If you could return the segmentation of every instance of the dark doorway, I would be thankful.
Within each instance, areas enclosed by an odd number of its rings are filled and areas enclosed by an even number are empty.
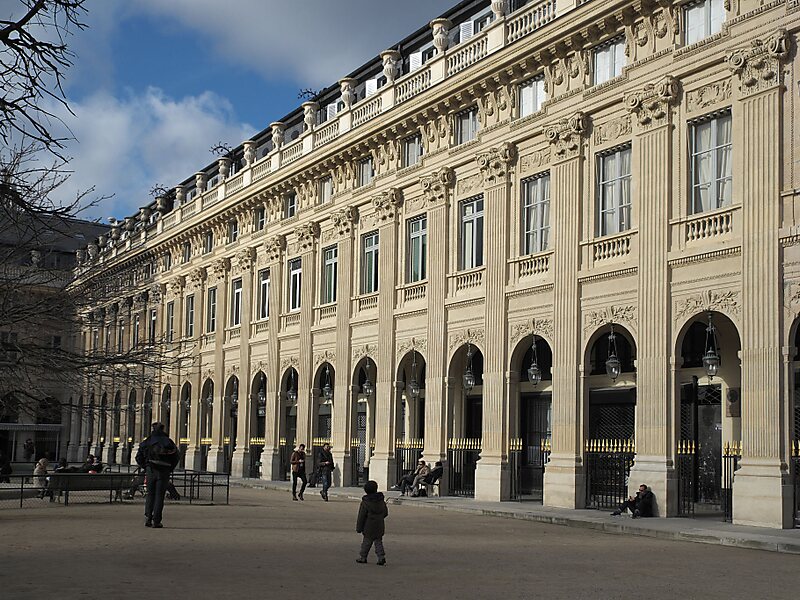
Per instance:
[[[716,513],[721,510],[722,476],[722,392],[721,385],[699,385],[692,383],[681,387],[681,439],[694,442],[695,454],[691,484],[692,496],[689,500],[695,504],[693,512]]]
[[[520,483],[519,493],[522,499],[542,501],[543,497],[543,477],[545,465],[543,443],[551,437],[551,393],[526,394],[520,397],[520,436],[522,444],[522,463],[520,467]]]
[[[636,388],[609,388],[590,390],[589,426],[588,428],[589,438],[595,440],[630,440],[634,438],[635,426]]]
[[[482,439],[482,395],[480,396],[467,396],[465,400],[465,438]]]

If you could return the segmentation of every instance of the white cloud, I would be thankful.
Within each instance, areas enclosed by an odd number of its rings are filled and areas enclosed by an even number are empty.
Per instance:
[[[131,0],[129,7],[132,11],[140,10],[149,14],[173,19],[199,32],[221,53],[237,64],[244,64],[269,79],[277,77],[289,78],[304,85],[318,87],[332,84],[439,15],[456,4],[455,0],[238,0],[232,3],[221,3],[216,0]]]
[[[158,183],[170,188],[215,160],[208,150],[220,140],[235,146],[255,133],[254,127],[239,122],[229,101],[212,92],[176,99],[167,96],[158,88],[149,88],[144,93],[120,99],[103,92],[96,93],[79,102],[70,101],[70,106],[76,116],[65,118],[77,140],[69,146],[70,168],[75,173],[58,192],[61,199],[73,198],[78,191],[95,186],[97,195],[115,195],[112,199],[91,210],[87,217],[121,217],[131,214],[150,201],[149,190]]]

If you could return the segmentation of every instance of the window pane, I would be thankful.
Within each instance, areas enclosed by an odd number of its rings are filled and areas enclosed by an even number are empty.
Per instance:
[[[685,11],[686,33],[685,44],[692,44],[699,41],[705,37],[705,3],[699,3],[688,6]]]
[[[722,25],[725,20],[725,10],[723,0],[707,0],[706,4],[710,4],[709,11],[710,9],[710,28],[706,35],[714,35],[722,30]]]

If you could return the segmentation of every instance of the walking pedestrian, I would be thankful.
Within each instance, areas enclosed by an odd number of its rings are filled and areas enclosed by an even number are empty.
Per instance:
[[[304,500],[303,494],[307,484],[307,480],[305,462],[306,460],[305,445],[301,443],[293,452],[290,459],[292,474],[292,497],[294,501],[300,500]],[[302,481],[302,485],[299,494],[297,494],[297,482],[298,478]]]
[[[378,492],[378,484],[370,479],[364,486],[365,494],[362,498],[357,520],[356,532],[363,534],[359,557],[355,562],[360,563],[367,563],[367,556],[374,543],[378,566],[386,565],[385,552],[382,539],[385,532],[385,526],[384,521],[388,515],[388,510],[383,493]]]
[[[135,462],[146,471],[147,485],[147,494],[145,506],[146,527],[161,528],[164,500],[170,481],[170,475],[179,462],[179,452],[177,446],[166,434],[164,424],[155,421],[152,425],[152,432],[146,439],[140,443]]]
[[[36,464],[33,473],[35,477],[35,485],[40,491],[37,497],[42,498],[46,495],[48,479],[47,477],[49,462],[47,458],[43,456]]]
[[[332,472],[335,466],[329,444],[327,443],[323,445],[318,454],[317,461],[322,482],[322,488],[320,492],[321,497],[326,501],[328,501],[328,490],[331,485]]]

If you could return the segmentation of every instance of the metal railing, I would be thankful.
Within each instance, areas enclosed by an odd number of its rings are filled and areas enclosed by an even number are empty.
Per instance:
[[[721,501],[724,521],[729,522],[733,522],[733,488],[735,472],[739,468],[739,464],[742,454],[742,448],[740,440],[739,442],[726,443],[723,450],[722,462]]]
[[[693,517],[695,512],[696,492],[696,442],[693,440],[679,440],[676,455],[678,483],[678,494],[679,498],[678,507],[678,516]]]
[[[478,438],[450,438],[448,443],[447,479],[449,495],[465,497],[474,497],[475,491],[475,474],[477,463],[480,458],[482,440]]]
[[[369,446],[362,444],[358,438],[352,438],[350,447],[351,467],[351,473],[350,486],[363,486],[369,478],[368,458],[374,454],[375,446],[375,439],[370,440]]]
[[[290,462],[291,454],[293,451],[293,447],[287,443],[286,438],[280,438],[279,443],[280,470],[279,475],[279,480],[284,481],[288,481],[290,478],[290,473],[291,467]]]
[[[543,481],[544,471],[549,460],[551,452],[551,440],[542,438],[538,448],[534,446],[524,446],[521,438],[515,438],[511,440],[509,451],[509,464],[511,471],[511,479],[510,500],[521,500],[524,496],[534,500],[541,500],[543,495]],[[530,481],[526,486],[524,471],[526,467],[541,470],[541,479]]]
[[[630,471],[635,459],[635,445],[632,439],[595,439],[586,441],[585,448],[586,478],[586,507],[594,509],[615,509],[628,498],[628,482]]]
[[[248,477],[257,479],[261,478],[263,469],[262,460],[261,461],[264,448],[264,442],[263,438],[252,438],[250,441],[250,463],[248,473]]]
[[[800,440],[794,440],[792,444],[792,450],[791,465],[793,481],[793,488],[794,492],[793,496],[794,516],[794,524],[795,528],[800,528]]]
[[[417,464],[422,455],[424,444],[424,439],[397,439],[395,445],[395,463],[396,467],[395,478],[395,482],[398,482],[407,474],[415,470]]]

